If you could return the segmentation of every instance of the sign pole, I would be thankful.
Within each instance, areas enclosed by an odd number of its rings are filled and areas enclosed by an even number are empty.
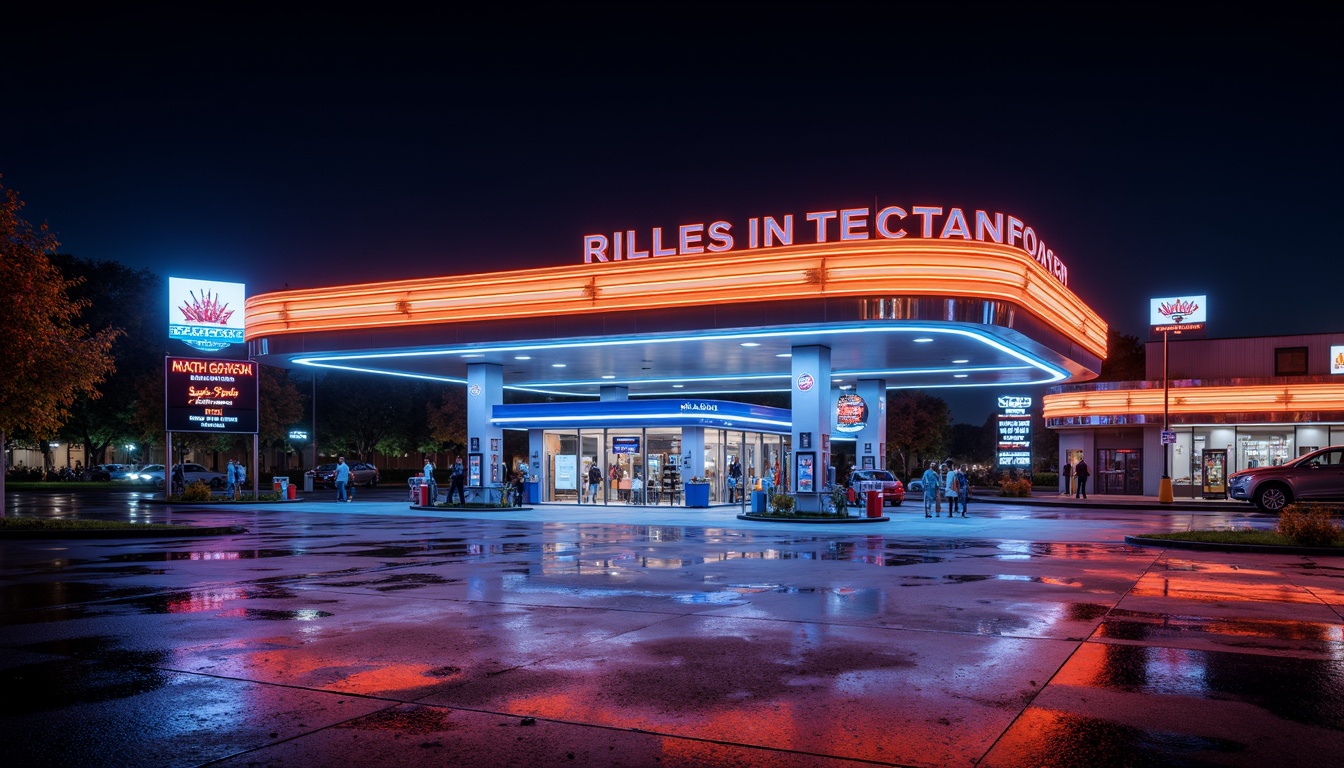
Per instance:
[[[1169,472],[1169,462],[1170,448],[1164,439],[1161,444],[1164,459],[1163,474],[1160,482],[1159,493],[1159,503],[1172,503],[1174,499],[1172,483]],[[1163,364],[1164,408],[1163,433],[1169,432],[1169,378],[1168,373],[1169,351],[1168,343],[1169,331],[1163,330]]]

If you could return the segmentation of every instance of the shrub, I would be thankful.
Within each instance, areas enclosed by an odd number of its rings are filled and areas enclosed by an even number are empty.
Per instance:
[[[786,493],[777,493],[771,499],[771,507],[776,514],[792,514],[795,508],[796,500],[793,496]]]
[[[1059,474],[1056,472],[1034,472],[1031,477],[1031,481],[1034,485],[1038,485],[1046,488],[1059,487]]]
[[[1032,483],[1029,478],[1023,477],[1015,479],[1005,472],[1000,477],[998,483],[1000,490],[999,496],[1014,497],[1026,497],[1030,496],[1032,489]]]
[[[212,497],[212,493],[210,488],[205,482],[197,480],[191,483],[185,487],[181,497],[181,501],[209,501]]]
[[[1332,521],[1332,513],[1329,507],[1313,504],[1295,504],[1289,505],[1282,510],[1277,529],[1279,534],[1302,546],[1329,546],[1341,537],[1341,528]]]

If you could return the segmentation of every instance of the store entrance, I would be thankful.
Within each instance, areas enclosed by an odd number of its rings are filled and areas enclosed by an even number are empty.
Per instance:
[[[1133,449],[1097,449],[1098,459],[1094,476],[1094,485],[1093,492],[1097,494],[1140,495],[1142,491],[1142,451]]]

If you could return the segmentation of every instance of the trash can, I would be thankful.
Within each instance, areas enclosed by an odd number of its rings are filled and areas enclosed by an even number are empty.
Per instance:
[[[421,504],[421,491],[422,487],[428,489],[425,485],[423,476],[418,475],[413,477],[408,478],[409,496],[409,500],[411,504]]]
[[[297,486],[293,485],[287,485],[287,491],[286,498],[290,500],[297,500]]]
[[[883,510],[883,500],[881,491],[868,491],[866,495],[867,502],[866,506],[867,516],[870,518],[877,518],[882,516]]]
[[[535,504],[540,503],[540,497],[541,493],[539,481],[527,481],[524,483],[526,492],[526,502],[529,504]]]
[[[304,479],[304,493],[312,493],[314,490],[314,478],[312,474],[305,474]]]
[[[279,477],[273,477],[273,491],[277,494],[279,498],[286,498],[288,494],[289,483],[289,479],[286,475]]]
[[[767,495],[765,491],[753,491],[751,495],[751,514],[765,514],[767,511]]]

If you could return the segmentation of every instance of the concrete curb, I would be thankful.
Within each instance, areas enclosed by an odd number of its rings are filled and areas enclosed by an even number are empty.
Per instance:
[[[891,518],[884,516],[875,518],[863,517],[831,517],[827,518],[819,517],[815,518],[799,517],[778,517],[767,515],[737,514],[736,519],[758,522],[821,524],[851,524],[889,522]]]
[[[1141,536],[1125,536],[1125,542],[1132,545],[1155,548],[1168,548],[1212,551],[1237,552],[1251,554],[1280,554],[1310,556],[1344,557],[1344,548],[1331,548],[1221,543],[1157,539]]]

